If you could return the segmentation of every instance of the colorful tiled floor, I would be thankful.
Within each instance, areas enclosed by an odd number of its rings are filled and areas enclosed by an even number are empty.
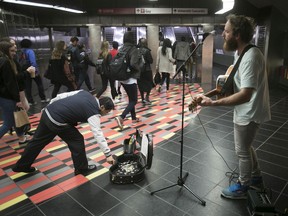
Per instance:
[[[114,112],[102,118],[103,131],[114,154],[121,154],[122,149],[121,142],[138,128],[144,132],[153,134],[154,145],[154,152],[152,168],[145,171],[146,176],[144,180],[136,184],[124,185],[114,185],[109,180],[108,166],[86,123],[78,126],[85,138],[87,155],[91,163],[97,164],[98,170],[87,176],[73,176],[73,166],[67,146],[58,137],[42,151],[35,163],[38,170],[35,174],[14,173],[11,169],[23,150],[23,146],[18,146],[16,137],[8,135],[1,139],[0,144],[0,215],[14,216],[23,215],[48,216],[53,215],[76,216],[80,215],[123,216],[197,216],[201,215],[222,216],[248,216],[246,201],[231,201],[220,197],[221,190],[228,185],[228,179],[225,175],[229,170],[226,163],[232,168],[237,167],[237,159],[234,151],[233,138],[232,107],[210,107],[202,108],[199,115],[191,114],[186,107],[191,97],[189,92],[197,93],[203,91],[198,84],[188,84],[191,90],[185,89],[185,104],[183,140],[183,174],[189,173],[185,183],[192,191],[206,201],[206,207],[200,205],[198,200],[186,189],[178,186],[156,193],[152,197],[150,192],[176,183],[181,172],[180,168],[181,112],[182,89],[180,84],[173,84],[168,94],[164,90],[160,93],[154,90],[151,95],[152,105],[144,107],[140,101],[137,105],[137,115],[143,120],[135,126],[131,126],[131,119],[126,120],[124,130],[120,132],[113,117],[119,114],[125,105],[125,95]],[[263,177],[272,203],[275,207],[283,212],[287,208],[288,192],[288,142],[288,95],[286,90],[276,88],[270,90],[270,96],[272,115],[272,120],[262,125],[254,144],[263,173]],[[37,113],[30,117],[34,129],[39,119],[39,110],[43,107],[32,107],[31,111]]]
[[[0,162],[1,172],[0,176],[1,180],[1,211],[11,207],[25,203],[28,199],[35,204],[41,203],[46,200],[78,186],[109,171],[110,166],[106,161],[104,156],[96,142],[87,122],[78,126],[85,140],[87,157],[90,162],[97,164],[98,170],[88,176],[74,176],[73,166],[69,150],[66,144],[58,136],[53,140],[37,158],[34,164],[37,168],[37,172],[32,174],[18,173],[14,173],[11,169],[20,156],[25,146],[20,146],[16,137],[8,134],[3,137],[0,144],[1,158]],[[101,118],[103,132],[112,151],[112,153],[118,155],[122,153],[122,146],[123,140],[135,132],[135,127],[146,133],[152,134],[154,145],[162,141],[167,140],[174,136],[181,127],[182,112],[181,105],[182,103],[181,86],[177,85],[172,85],[169,92],[159,93],[155,90],[151,96],[152,100],[152,105],[143,105],[140,100],[136,107],[137,115],[141,120],[137,125],[133,126],[129,117],[125,122],[124,130],[120,132],[114,117],[120,114],[127,104],[127,99],[124,95],[121,102],[117,103],[116,110],[108,115]],[[187,111],[188,104],[191,99],[190,93],[195,94],[203,91],[197,83],[184,90],[187,92],[186,99],[184,125],[186,126],[189,121],[194,115]],[[30,116],[33,131],[36,128],[40,118],[40,113]]]

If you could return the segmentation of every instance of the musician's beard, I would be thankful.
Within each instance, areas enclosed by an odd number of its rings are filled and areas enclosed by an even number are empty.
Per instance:
[[[223,49],[226,51],[233,51],[237,50],[238,46],[236,39],[232,37],[233,38],[231,38],[228,40],[224,41]]]

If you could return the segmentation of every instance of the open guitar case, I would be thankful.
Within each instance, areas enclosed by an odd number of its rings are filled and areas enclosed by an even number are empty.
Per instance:
[[[150,169],[152,165],[153,153],[153,142],[152,135],[143,133],[139,130],[136,130],[136,133],[131,135],[130,138],[124,140],[123,147],[123,154],[115,158],[116,163],[110,167],[109,171],[110,175],[110,182],[117,184],[129,184],[136,183],[142,181],[145,177],[145,169]]]

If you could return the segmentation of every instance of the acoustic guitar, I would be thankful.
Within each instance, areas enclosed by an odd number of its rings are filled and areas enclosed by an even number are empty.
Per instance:
[[[204,94],[204,96],[209,97],[211,97],[216,96],[217,100],[232,94],[233,92],[233,85],[232,85],[228,87],[229,91],[228,91],[223,95],[221,94],[222,88],[226,82],[230,74],[233,69],[233,65],[230,65],[228,69],[226,71],[224,75],[220,75],[217,77],[216,84],[216,88]],[[201,102],[202,98],[200,98],[196,101],[192,102],[188,105],[189,111],[193,111],[197,106],[197,104],[199,104]]]

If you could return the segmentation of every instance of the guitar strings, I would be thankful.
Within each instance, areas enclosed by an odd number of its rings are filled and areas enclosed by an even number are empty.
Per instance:
[[[235,171],[239,168],[235,167],[234,169],[231,168],[223,156],[215,146],[213,142],[208,134],[208,133],[201,119],[199,114],[195,111],[197,111],[197,106],[196,106],[194,111],[192,108],[192,112],[195,112],[198,119],[202,128],[203,128],[204,132],[210,143],[212,147],[215,151],[222,159],[230,171],[228,171],[224,174],[229,178],[229,184],[230,186],[233,181],[234,183],[238,180],[239,176],[239,173]],[[193,100],[194,97],[193,96],[189,87],[187,83],[185,84],[187,88],[191,98]],[[189,122],[190,124],[191,120],[191,118]]]

